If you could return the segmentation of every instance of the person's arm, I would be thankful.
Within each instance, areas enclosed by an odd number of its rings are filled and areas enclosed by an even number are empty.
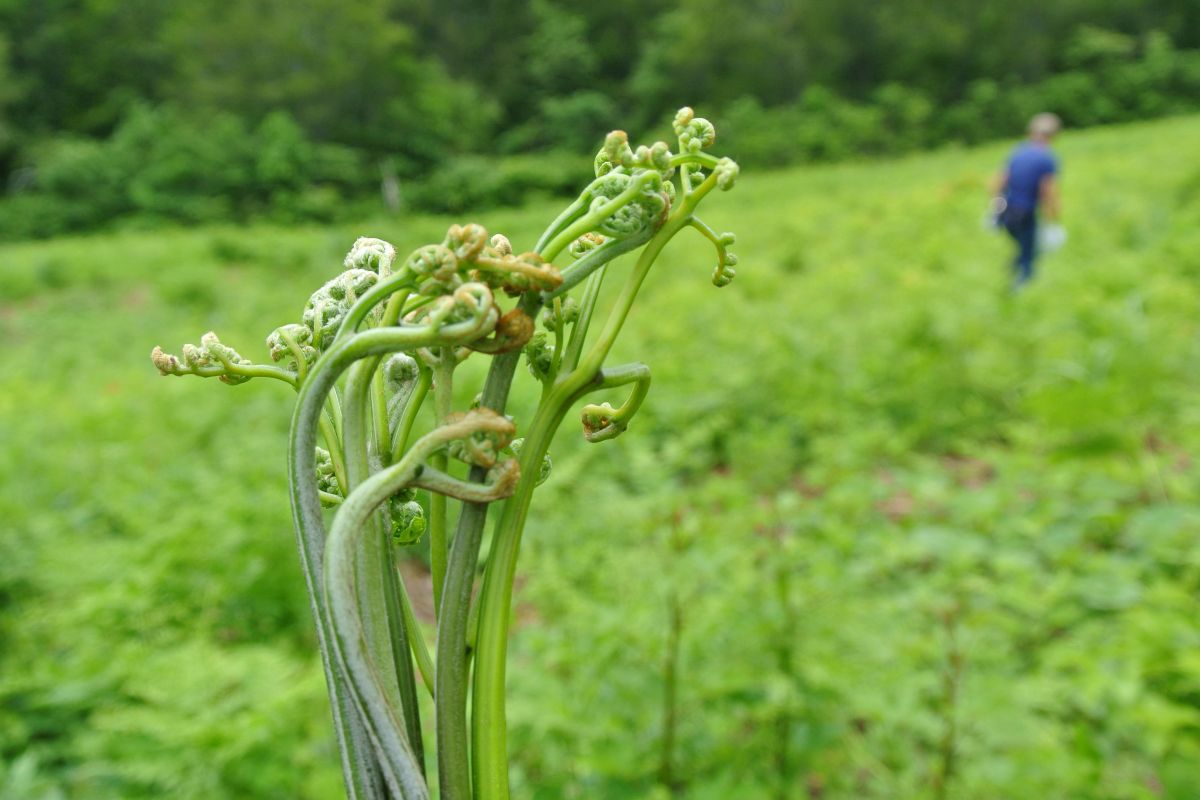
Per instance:
[[[1060,221],[1061,209],[1060,195],[1058,182],[1054,174],[1048,174],[1042,178],[1039,188],[1040,204],[1048,221],[1056,223]]]

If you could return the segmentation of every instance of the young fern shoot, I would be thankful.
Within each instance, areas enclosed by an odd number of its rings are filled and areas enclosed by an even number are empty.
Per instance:
[[[595,160],[596,177],[545,230],[531,250],[517,254],[508,239],[474,224],[451,226],[442,242],[421,247],[400,262],[392,245],[379,239],[359,238],[344,261],[343,270],[311,295],[297,322],[282,325],[266,338],[271,363],[253,363],[209,333],[175,357],[155,347],[151,360],[163,375],[197,375],[236,385],[258,377],[279,379],[297,391],[288,458],[293,518],[350,799],[430,797],[417,691],[433,695],[438,795],[449,800],[503,800],[509,793],[505,709],[505,664],[516,564],[534,490],[550,475],[549,447],[566,414],[586,397],[604,392],[605,402],[583,404],[579,412],[586,440],[600,443],[625,433],[648,394],[651,376],[647,365],[605,363],[647,275],[666,244],[684,229],[695,229],[717,249],[712,283],[725,287],[734,276],[733,234],[716,232],[695,215],[700,202],[715,189],[732,189],[739,170],[732,160],[708,153],[717,138],[712,124],[685,107],[674,117],[677,151],[663,142],[632,148],[622,130],[608,134]],[[428,532],[437,622],[436,653],[430,654],[416,623],[397,559]],[[521,357],[543,390],[521,433],[504,411]],[[472,409],[453,408],[456,368],[468,357],[491,359],[486,378]],[[614,258],[639,254],[605,318],[598,307],[601,285]],[[491,503],[502,499],[478,599],[471,603],[481,544]],[[416,437],[422,413],[433,429]]]

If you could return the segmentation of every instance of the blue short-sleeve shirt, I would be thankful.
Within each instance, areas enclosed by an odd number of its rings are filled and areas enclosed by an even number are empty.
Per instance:
[[[1042,180],[1049,175],[1055,175],[1058,171],[1058,163],[1053,153],[1046,144],[1035,142],[1024,142],[1015,149],[1008,162],[1008,179],[1005,195],[1008,207],[1020,210],[1032,211],[1037,208]]]

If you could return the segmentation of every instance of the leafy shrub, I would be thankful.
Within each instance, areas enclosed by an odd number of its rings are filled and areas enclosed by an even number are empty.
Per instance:
[[[286,219],[330,219],[344,195],[361,194],[372,182],[359,157],[344,147],[310,142],[292,119],[279,111],[268,116],[253,130],[233,114],[220,114],[206,120],[193,119],[171,109],[142,107],[133,108],[110,138],[103,141],[72,139],[51,140],[34,152],[35,187],[6,200],[0,234],[8,238],[54,234],[100,225],[130,215],[189,224],[250,217],[271,211]]]
[[[566,152],[554,152],[544,155],[518,155],[495,159],[486,159],[480,156],[461,156],[451,160],[413,188],[410,195],[411,203],[417,208],[438,213],[458,213],[470,208],[487,208],[521,202],[539,194],[558,196],[568,196],[589,172],[587,160]]]
[[[1055,110],[1069,126],[1078,127],[1152,117],[1193,108],[1200,93],[1200,52],[1176,50],[1163,34],[1150,34],[1140,43],[1134,38],[1092,27],[1083,27],[1066,49],[1064,63],[1070,68],[1031,85],[1006,85],[990,78],[971,81],[960,99],[935,114],[933,100],[920,90],[891,82],[878,88],[865,103],[855,103],[822,86],[807,86],[798,102],[766,108],[750,95],[731,103],[719,117],[728,133],[732,153],[750,165],[773,166],[800,161],[831,161],[859,154],[896,153],[946,141],[973,143],[1019,134],[1026,119],[1042,110]]]

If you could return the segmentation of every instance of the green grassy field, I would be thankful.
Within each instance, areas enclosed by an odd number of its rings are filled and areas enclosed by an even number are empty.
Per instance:
[[[1196,798],[1200,793],[1200,321],[1200,117],[1066,134],[1060,142],[1069,243],[1021,295],[1007,293],[1008,241],[980,228],[986,181],[1007,150],[1001,146],[744,177],[735,193],[712,198],[705,218],[738,234],[739,277],[728,289],[713,289],[705,243],[677,244],[655,269],[613,357],[650,363],[655,386],[628,434],[607,445],[586,445],[569,424],[552,450],[556,470],[536,499],[523,557],[509,684],[514,796],[541,798]],[[211,329],[249,355],[273,327],[292,320],[359,234],[389,238],[402,252],[440,237],[450,219],[420,218],[328,228],[235,228],[121,233],[0,248],[0,798],[334,798],[342,789],[290,526],[283,455],[291,400],[283,386],[159,378],[147,358],[153,344],[171,350]],[[478,219],[526,248],[556,206],[542,204]]]

